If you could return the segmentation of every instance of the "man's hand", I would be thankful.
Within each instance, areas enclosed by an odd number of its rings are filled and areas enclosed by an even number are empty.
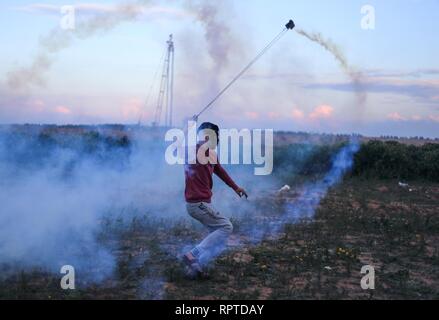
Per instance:
[[[244,189],[239,187],[239,188],[234,191],[238,194],[238,196],[242,198],[244,196],[245,196],[247,200],[248,196],[248,195]]]

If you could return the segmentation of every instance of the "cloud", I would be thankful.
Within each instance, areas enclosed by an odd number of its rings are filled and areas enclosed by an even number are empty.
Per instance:
[[[242,76],[242,79],[251,80],[288,80],[288,83],[294,83],[301,84],[306,83],[310,81],[314,78],[314,75],[309,74],[300,72],[272,72],[268,73],[258,72],[250,72]]]
[[[71,109],[65,106],[58,106],[55,108],[55,112],[60,114],[64,114],[67,115],[72,113]]]
[[[271,111],[272,112],[268,112],[268,114],[267,114],[269,118],[270,119],[277,119],[281,118],[281,114],[280,113]]]
[[[413,115],[412,117],[411,115],[411,120],[416,121],[421,121],[423,119],[422,116],[418,115]]]
[[[408,96],[426,103],[437,103],[439,88],[439,80],[405,80],[399,79],[373,78],[369,78],[362,83],[363,89],[369,93],[387,93]],[[301,87],[308,89],[322,89],[338,91],[353,92],[355,91],[355,87],[349,82],[329,82],[325,83],[306,84]]]
[[[34,112],[42,112],[45,110],[46,104],[42,99],[41,99],[35,98],[37,99],[32,99],[26,103],[29,108]]]
[[[123,119],[126,120],[131,120],[138,121],[138,117],[142,114],[142,117],[148,118],[150,114],[146,114],[142,111],[144,106],[142,100],[138,98],[132,98],[125,101],[121,109]]]
[[[415,122],[439,122],[439,115],[429,115],[425,116],[417,115],[408,116],[404,116],[397,112],[394,112],[387,115],[387,119],[396,122],[410,122],[408,121]]]
[[[387,93],[411,97],[425,103],[437,103],[439,100],[439,80],[433,76],[439,75],[439,69],[430,68],[432,69],[418,69],[410,71],[367,70],[363,72],[363,77],[361,81],[362,90],[367,93]],[[297,72],[277,72],[268,74],[258,73],[251,73],[243,77],[251,80],[256,79],[284,80],[288,79],[288,83],[294,85],[310,90],[319,89],[355,93],[358,88],[350,81],[344,81],[334,80],[334,74],[320,74],[319,78],[328,80],[320,80],[320,82],[314,82],[312,76]]]
[[[333,113],[334,109],[334,108],[328,105],[319,105],[321,106],[316,107],[313,112],[309,115],[309,118],[313,120],[318,119],[326,119],[331,117]]]
[[[397,112],[392,112],[394,113],[391,113],[387,115],[387,119],[394,121],[404,121],[408,120]]]
[[[187,17],[192,14],[188,11],[171,7],[165,6],[154,5],[147,7],[141,4],[133,4],[132,7],[140,16],[163,15],[171,15],[177,17]],[[120,9],[118,5],[113,4],[84,3],[72,5],[75,9],[76,14],[90,15],[109,14],[118,14]],[[57,5],[41,3],[36,3],[14,8],[17,10],[35,14],[60,15],[63,5]]]
[[[248,111],[250,112],[245,112],[245,116],[250,119],[255,120],[259,118],[259,114],[258,112]]]
[[[296,108],[292,110],[291,113],[292,118],[296,120],[302,120],[305,116],[304,112],[301,110]]]
[[[405,78],[412,77],[417,78],[428,75],[439,75],[439,69],[429,68],[431,69],[418,69],[406,71],[391,71],[382,69],[368,70],[364,72],[367,76],[372,77],[379,77],[396,78],[394,77],[401,78]]]

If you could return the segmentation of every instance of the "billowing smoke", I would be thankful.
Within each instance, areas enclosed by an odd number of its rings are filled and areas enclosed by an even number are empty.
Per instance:
[[[107,192],[98,192],[98,188],[102,187],[103,181],[96,180],[96,175],[86,182],[82,180],[69,183],[64,183],[56,177],[57,168],[43,170],[24,176],[9,179],[5,177],[5,168],[3,168],[0,198],[2,205],[0,220],[0,265],[8,264],[14,267],[15,271],[39,268],[59,274],[62,265],[73,265],[79,273],[89,280],[101,281],[113,271],[115,264],[115,260],[109,249],[99,245],[96,240],[99,224],[99,220],[110,199]]]
[[[323,172],[318,180],[306,183],[293,189],[294,196],[288,195],[284,204],[274,210],[270,209],[266,210],[264,206],[265,201],[265,207],[276,206],[276,204],[270,201],[272,191],[267,192],[267,190],[273,190],[273,181],[268,180],[260,183],[261,189],[254,194],[252,194],[252,198],[259,198],[259,201],[250,201],[240,207],[241,212],[236,212],[237,208],[237,204],[223,203],[218,205],[226,211],[234,212],[239,217],[244,219],[239,232],[247,241],[236,244],[238,246],[245,246],[251,244],[257,244],[266,239],[277,239],[284,231],[284,227],[288,224],[295,224],[302,221],[312,221],[315,216],[316,210],[330,189],[338,184],[351,169],[353,165],[353,160],[360,147],[359,143],[354,137],[342,147],[332,155],[329,168],[327,172]],[[282,170],[282,175],[291,175],[290,170],[296,166],[292,162],[290,167],[277,168]],[[305,161],[314,153],[310,150],[303,152],[300,157]]]
[[[58,274],[62,265],[73,265],[83,281],[100,281],[113,275],[117,261],[114,252],[119,247],[100,240],[107,221],[122,219],[127,222],[134,217],[148,215],[151,220],[172,218],[173,222],[184,216],[184,204],[181,200],[183,192],[183,174],[180,167],[170,167],[164,162],[162,140],[157,141],[119,138],[104,132],[76,129],[74,134],[68,131],[54,133],[46,128],[42,130],[36,125],[16,130],[0,127],[0,201],[2,205],[0,217],[0,267],[8,266],[12,271],[40,269]]]
[[[140,0],[136,2],[120,4],[111,12],[101,13],[92,18],[83,20],[77,22],[74,30],[65,31],[59,28],[55,28],[47,35],[41,38],[39,44],[38,53],[29,66],[10,71],[7,75],[7,83],[10,89],[26,89],[31,86],[36,85],[40,85],[44,83],[44,74],[49,71],[54,61],[56,54],[72,45],[75,40],[88,38],[100,32],[107,32],[123,22],[132,20],[138,16],[142,11],[142,7],[150,3],[150,0]]]
[[[200,40],[197,39],[192,32],[183,33],[179,35],[181,40],[178,44],[185,63],[180,68],[182,73],[190,76],[182,81],[190,83],[189,89],[190,95],[185,87],[185,94],[179,94],[179,101],[184,104],[192,106],[196,105],[200,108],[207,103],[220,91],[227,79],[235,73],[241,57],[244,53],[243,41],[240,42],[239,31],[233,28],[233,22],[231,18],[233,14],[233,8],[230,8],[230,1],[222,1],[221,4],[212,0],[188,0],[183,2],[184,7],[202,29],[204,44],[200,47]]]
[[[203,27],[208,47],[208,52],[215,65],[215,71],[218,72],[224,69],[228,65],[233,44],[234,43],[230,26],[224,21],[224,17],[221,17],[220,5],[213,1],[188,1],[188,8],[195,14],[196,18],[201,24]]]
[[[146,135],[133,133],[129,140],[102,129],[55,129],[23,126],[16,129],[0,129],[0,201],[2,205],[0,220],[0,263],[18,267],[13,270],[38,267],[57,273],[62,265],[71,263],[85,277],[98,281],[112,276],[117,263],[115,253],[119,244],[100,240],[102,231],[113,232],[106,222],[114,222],[121,218],[125,221],[146,217],[151,230],[162,230],[167,236],[160,238],[160,246],[170,243],[174,249],[184,250],[184,243],[192,246],[196,243],[165,233],[178,221],[188,219],[184,203],[184,175],[182,166],[169,166],[164,160],[164,144],[161,136],[148,131]],[[265,216],[264,210],[260,210],[261,204],[268,202],[273,193],[282,182],[275,177],[254,177],[253,168],[237,167],[229,168],[236,182],[248,189],[251,201],[240,200],[231,190],[215,182],[214,205],[225,214],[238,219],[245,216],[245,225],[237,230],[237,234],[244,234],[254,243],[268,237],[277,237],[286,223],[294,223],[302,218],[312,218],[317,207],[328,190],[338,182],[352,165],[352,159],[359,146],[354,141],[336,153],[331,162],[330,168],[320,181],[301,186],[299,196],[288,203],[272,216]],[[300,153],[300,157],[306,158],[312,154],[312,148]],[[291,175],[290,169],[281,167],[282,176]],[[142,255],[141,264],[148,259],[148,255]]]
[[[366,101],[366,95],[363,88],[363,74],[355,69],[349,64],[347,59],[339,47],[333,41],[329,39],[325,39],[321,33],[311,33],[307,32],[302,29],[296,28],[297,33],[318,44],[333,55],[333,56],[339,63],[341,67],[346,74],[350,79],[354,87],[357,97],[359,105],[363,106]]]
[[[163,162],[163,150],[161,145],[150,141],[146,143],[134,138],[130,149],[109,148],[106,144],[96,143],[94,134],[84,133],[84,141],[74,148],[52,147],[53,139],[42,132],[36,134],[40,140],[27,142],[19,135],[0,140],[0,202],[2,206],[0,218],[0,263],[32,267],[37,266],[58,272],[61,265],[71,264],[87,272],[94,280],[99,281],[112,274],[116,264],[114,253],[117,248],[99,242],[99,234],[105,219],[123,212],[126,217],[148,214],[152,217],[170,217],[174,219],[186,216],[183,196],[183,171],[180,166],[170,167]],[[20,89],[43,83],[44,74],[49,70],[57,53],[73,44],[76,39],[83,39],[110,30],[125,21],[133,20],[140,14],[139,5],[146,5],[150,1],[139,1],[132,4],[119,5],[117,12],[105,13],[79,23],[74,31],[69,33],[56,29],[41,40],[37,56],[29,67],[12,71],[8,76],[9,87]],[[299,197],[282,209],[281,215],[271,221],[256,221],[248,235],[255,241],[259,241],[265,237],[278,235],[286,223],[293,223],[302,218],[312,218],[317,207],[329,189],[339,181],[352,165],[353,157],[359,146],[353,141],[334,156],[330,170],[320,181],[304,186]],[[231,31],[222,20],[217,7],[211,2],[190,2],[189,6],[204,28],[209,54],[214,62],[216,71],[220,72],[228,65],[232,47],[229,40]],[[359,99],[363,103],[365,98],[361,90],[361,74],[354,71],[336,45],[319,34],[310,34],[298,29],[300,34],[321,45],[337,59],[356,87]],[[224,197],[220,207],[239,208],[236,203],[230,202]],[[19,149],[18,159],[11,159],[11,146]],[[273,180],[259,184],[261,189],[273,187]],[[94,158],[88,150],[91,146],[98,151],[99,156]],[[65,139],[56,145],[62,146],[70,143],[67,133]],[[114,164],[113,159],[125,159]],[[246,209],[254,210],[250,202]],[[41,153],[48,154],[39,161]],[[246,186],[238,176],[237,182]],[[248,186],[253,181],[247,176]],[[228,210],[234,216],[236,211]]]
[[[20,68],[17,70],[12,71],[7,74],[7,83],[10,89],[18,89],[27,88],[30,84],[39,85],[43,85],[44,81],[43,76],[45,72],[51,68],[53,61],[51,57],[45,52],[40,52],[34,59],[30,66]]]
[[[325,196],[330,188],[339,183],[346,173],[346,172],[352,168],[354,155],[357,153],[360,147],[357,141],[352,140],[348,145],[344,147],[333,157],[332,161],[331,168],[322,179],[312,184],[305,186],[301,195],[291,203],[287,204],[286,212],[284,217],[291,222],[295,222],[301,219],[313,219],[317,207]]]
[[[10,89],[23,90],[35,85],[39,86],[44,84],[44,76],[51,68],[58,53],[73,45],[76,40],[83,40],[101,33],[105,33],[110,31],[124,22],[133,21],[141,15],[145,7],[152,4],[154,0],[138,0],[138,1],[119,4],[115,6],[112,10],[101,12],[90,18],[78,19],[74,30],[63,30],[59,27],[55,28],[48,34],[40,39],[37,54],[29,66],[21,67],[11,71],[7,75],[7,83]],[[221,71],[228,65],[230,53],[232,48],[233,38],[231,30],[221,15],[221,11],[216,3],[207,1],[186,1],[185,3],[187,8],[196,21],[199,21],[204,30],[204,34],[207,44],[207,50],[214,63],[215,68],[213,73],[217,74]]]

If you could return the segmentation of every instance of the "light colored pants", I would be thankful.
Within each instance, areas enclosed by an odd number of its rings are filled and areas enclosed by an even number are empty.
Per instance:
[[[219,254],[224,250],[227,239],[233,230],[233,226],[230,220],[214,209],[211,204],[203,202],[197,203],[187,203],[187,210],[190,216],[197,220],[209,229],[210,231],[209,235],[198,245],[193,249],[191,251],[193,255],[200,259],[200,262],[204,264]]]

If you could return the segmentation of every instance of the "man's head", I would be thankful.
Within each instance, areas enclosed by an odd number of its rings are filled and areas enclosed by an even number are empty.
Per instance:
[[[219,143],[219,127],[216,125],[212,123],[208,122],[203,122],[199,127],[197,132],[199,136],[201,135],[203,139],[206,139],[206,135],[207,137],[211,137],[213,133],[214,134],[216,135],[216,143]]]

